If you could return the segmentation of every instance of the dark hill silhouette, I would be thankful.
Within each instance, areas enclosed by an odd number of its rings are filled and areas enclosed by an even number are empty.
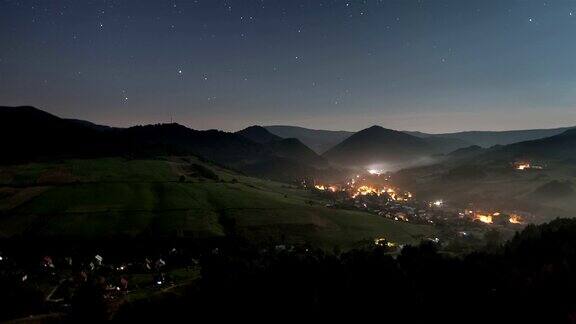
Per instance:
[[[299,140],[295,138],[288,138],[277,141],[271,142],[267,145],[277,157],[293,159],[298,161],[312,165],[320,166],[327,165],[326,160],[317,154]]]
[[[437,134],[430,134],[419,132],[406,132],[412,135],[423,138],[438,137],[462,140],[470,144],[478,145],[484,147],[491,147],[495,145],[506,145],[520,142],[540,139],[560,134],[572,128],[570,127],[561,127],[563,128],[543,129],[515,130],[509,131],[469,131],[453,133]]]
[[[178,124],[163,124],[131,127],[124,129],[108,129],[111,131],[103,131],[105,126],[98,126],[89,122],[63,119],[32,107],[1,107],[0,112],[0,134],[4,140],[3,147],[3,162],[24,161],[39,158],[70,157],[87,157],[125,155],[142,155],[193,154],[222,163],[247,161],[270,157],[271,153],[263,146],[237,135],[214,130],[204,131],[197,131]]]
[[[33,107],[26,106],[22,107],[0,107],[0,136],[2,144],[0,162],[16,162],[48,157],[61,157],[65,156],[86,157],[120,153],[121,147],[118,142],[113,140],[114,134],[110,133],[104,133],[84,124],[60,118]]]
[[[113,127],[109,126],[96,124],[88,121],[76,119],[64,119],[67,121],[81,125],[90,128],[100,131],[106,131],[119,130],[120,128]]]
[[[433,147],[435,153],[439,153],[446,154],[458,149],[467,147],[472,145],[476,145],[487,148],[497,145],[506,145],[524,141],[540,139],[560,134],[565,131],[571,129],[571,127],[561,127],[563,128],[543,129],[536,129],[505,131],[469,131],[452,133],[432,134],[415,131],[402,131],[405,133],[423,139]],[[354,134],[356,132],[342,131],[319,130],[293,126],[276,125],[278,126],[264,126],[264,128],[274,134],[283,138],[297,138],[305,144],[319,154],[323,154]]]
[[[483,159],[489,161],[498,161],[520,159],[524,159],[531,160],[535,159],[544,160],[558,160],[573,161],[576,156],[576,129],[570,129],[558,135],[536,140],[521,142],[503,146],[496,146],[488,149],[486,153],[482,155]]]
[[[239,131],[235,133],[240,135],[254,142],[264,144],[276,141],[282,140],[282,138],[269,132],[266,128],[259,126],[251,126]]]
[[[194,130],[178,124],[162,124],[131,127],[120,132],[120,138],[127,146],[127,151],[150,155],[164,155],[168,154],[177,155],[194,154],[220,163],[231,164],[246,163],[260,159],[270,157],[271,153],[263,146],[238,135],[215,130],[201,131]]]
[[[226,166],[238,170],[255,170],[273,179],[279,179],[284,169],[280,166],[294,164],[293,168],[302,171],[302,176],[306,176],[312,168],[326,166],[325,160],[296,139],[280,139],[266,144],[258,143],[238,134],[215,130],[199,131],[175,123],[138,126],[127,128],[115,128],[98,125],[85,121],[60,118],[32,107],[0,107],[0,132],[2,148],[0,163],[14,163],[34,161],[40,159],[101,157],[105,156],[154,157],[166,155],[194,155]],[[264,168],[267,162],[279,160],[283,163],[272,163]],[[278,138],[274,135],[269,134],[268,138]],[[281,180],[289,179],[283,174]]]
[[[464,140],[456,138],[445,137],[439,136],[432,136],[423,138],[425,142],[427,142],[433,149],[435,153],[442,154],[446,154],[454,151],[458,149],[467,147],[471,145],[470,143]]]
[[[373,126],[356,133],[322,155],[329,160],[342,165],[357,166],[365,167],[371,164],[388,163],[401,163],[427,156],[434,152],[434,148],[423,139],[401,132],[388,129],[378,126]]]
[[[490,148],[482,148],[478,146],[473,146],[457,150],[447,155],[450,161],[455,162],[460,165],[473,164],[492,165],[499,165],[508,164],[514,161],[524,160],[529,161],[562,161],[563,163],[576,164],[576,129],[569,129],[560,134],[540,139],[515,143],[507,145],[496,145]]]
[[[342,131],[318,130],[305,128],[301,127],[276,125],[277,126],[265,126],[265,128],[272,133],[283,138],[296,138],[298,139],[307,146],[319,154],[323,154],[328,150],[332,148],[350,136],[354,134],[354,132]]]
[[[559,159],[574,158],[576,155],[576,129],[571,129],[557,135],[536,140],[517,143],[506,146],[501,149],[503,151],[511,154],[536,158],[561,158]]]
[[[244,167],[243,170],[251,174],[283,181],[290,179],[297,179],[303,176],[317,175],[319,170],[314,169],[317,167],[326,168],[328,165],[327,161],[296,138],[282,138],[269,132],[266,128],[259,126],[251,126],[235,133],[254,142],[262,144],[266,147],[273,156],[259,160]]]

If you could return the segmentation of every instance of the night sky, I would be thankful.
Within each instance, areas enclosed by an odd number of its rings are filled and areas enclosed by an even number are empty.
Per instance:
[[[576,1],[484,0],[368,0],[364,1],[342,0],[205,0],[31,1],[0,0],[0,105],[33,105],[58,115],[118,126],[175,121],[193,128],[235,130],[254,124],[287,124],[326,129],[358,130],[376,124],[391,128],[437,132],[461,130],[493,130],[576,125]]]

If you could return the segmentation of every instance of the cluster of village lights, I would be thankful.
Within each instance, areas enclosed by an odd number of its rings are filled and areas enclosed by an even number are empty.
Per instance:
[[[349,180],[344,187],[336,185],[327,185],[319,184],[315,185],[316,189],[321,191],[338,192],[345,192],[353,199],[362,196],[368,196],[373,195],[378,196],[387,195],[391,200],[400,202],[407,201],[414,197],[409,191],[403,191],[384,185],[377,187],[373,185],[362,183],[364,179],[360,179],[361,175],[357,175]],[[493,224],[495,219],[504,215],[499,212],[488,212],[465,210],[461,215],[486,224]],[[510,224],[523,224],[523,219],[519,215],[515,214],[506,215]],[[523,170],[531,168],[542,168],[539,166],[535,166],[528,163],[516,163],[515,168],[519,170]],[[442,208],[445,206],[445,202],[441,199],[428,202],[429,207]],[[367,172],[371,175],[375,175],[379,176],[384,173],[382,170],[374,169],[368,169]]]

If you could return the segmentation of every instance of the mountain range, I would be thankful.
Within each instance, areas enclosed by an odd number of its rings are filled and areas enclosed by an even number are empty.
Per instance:
[[[15,163],[35,160],[76,157],[88,158],[110,156],[126,156],[133,157],[171,155],[194,155],[239,170],[249,170],[261,176],[283,180],[287,180],[300,176],[307,176],[328,165],[325,160],[296,139],[282,139],[257,126],[237,133],[232,133],[215,130],[198,131],[175,123],[138,126],[126,128],[115,128],[97,125],[86,121],[64,119],[32,107],[0,107],[0,135],[2,139],[2,153],[0,163]],[[279,172],[280,165],[290,165],[292,172]],[[269,173],[263,172],[259,166],[264,166],[275,171]],[[257,138],[258,133],[267,139]]]
[[[282,180],[324,172],[332,165],[339,167],[365,167],[375,164],[394,165],[404,167],[423,161],[435,156],[475,156],[479,155],[504,158],[538,156],[561,158],[570,158],[574,156],[573,141],[575,130],[568,128],[499,132],[470,132],[434,135],[430,134],[398,131],[375,126],[356,132],[313,130],[299,127],[283,126],[252,126],[234,133],[215,130],[195,130],[175,123],[116,128],[94,124],[87,121],[61,118],[32,107],[0,107],[0,135],[3,139],[1,162],[10,163],[38,159],[72,157],[187,155],[194,155],[246,172]],[[488,144],[498,143],[490,148],[483,148]],[[465,150],[461,150],[471,146],[475,147]]]
[[[568,129],[561,133],[553,136],[527,141],[520,142],[507,145],[494,147],[487,152],[486,155],[495,159],[499,158],[535,160],[565,160],[571,162],[576,162],[576,129]]]
[[[438,137],[456,139],[470,144],[471,145],[477,145],[483,147],[491,147],[495,145],[506,145],[519,142],[539,139],[560,134],[574,127],[560,127],[562,128],[542,129],[516,130],[506,131],[472,131],[438,134],[430,134],[419,132],[406,132],[412,135],[423,138],[433,138]]]
[[[539,139],[560,134],[573,127],[560,127],[562,128],[542,129],[514,130],[510,131],[471,131],[450,133],[432,134],[415,131],[402,131],[413,136],[426,139],[430,143],[439,147],[442,153],[448,153],[457,149],[473,145],[477,145],[486,148],[496,145],[506,145],[519,142]],[[343,131],[320,130],[291,126],[263,126],[273,134],[283,137],[288,137],[297,138],[309,147],[321,155],[357,132]]]
[[[543,138],[504,145],[496,145],[489,148],[483,148],[477,145],[467,147],[456,150],[447,155],[448,161],[454,161],[461,160],[457,163],[464,164],[497,164],[508,163],[514,161],[555,161],[572,163],[576,162],[576,129],[568,129],[559,134]]]

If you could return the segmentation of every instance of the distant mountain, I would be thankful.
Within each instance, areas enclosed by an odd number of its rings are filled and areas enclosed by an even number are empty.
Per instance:
[[[471,131],[451,133],[436,134],[432,134],[416,131],[403,131],[404,133],[424,139],[433,147],[434,153],[445,154],[449,153],[460,148],[464,148],[472,145],[476,145],[487,148],[496,145],[506,145],[526,141],[539,139],[557,135],[571,128],[572,127],[564,127],[562,128],[522,130],[504,131]],[[264,126],[264,128],[273,134],[283,138],[296,138],[321,155],[356,133],[347,131],[335,131],[311,129],[293,126]]]
[[[456,138],[445,137],[439,136],[432,136],[423,138],[422,139],[430,145],[433,149],[435,154],[446,154],[454,151],[459,149],[471,146],[471,144],[464,140]]]
[[[489,148],[482,148],[477,145],[457,150],[447,155],[448,161],[457,163],[460,165],[503,165],[520,160],[546,162],[546,161],[567,162],[572,164],[576,164],[576,129],[570,129],[560,134],[540,139],[515,143],[507,145],[496,145]]]
[[[322,154],[339,144],[346,139],[355,134],[355,132],[343,131],[318,130],[292,126],[265,126],[264,128],[274,134],[284,138],[297,138],[317,153]],[[460,148],[469,146],[473,144],[458,138],[445,137],[416,132],[404,132],[414,136],[424,138],[434,149],[434,153],[448,153]]]
[[[270,132],[265,128],[261,126],[251,126],[246,128],[235,133],[244,137],[254,142],[262,144],[270,143],[270,142],[282,140],[282,137],[275,135]]]
[[[319,166],[323,166],[327,165],[326,160],[301,142],[301,141],[295,138],[289,138],[285,139],[282,139],[278,141],[269,142],[267,146],[271,149],[275,156],[282,158],[288,158],[312,165]]]
[[[472,145],[478,145],[484,147],[490,147],[496,145],[505,145],[544,138],[560,134],[567,130],[571,129],[573,127],[562,127],[564,128],[544,129],[521,130],[507,131],[473,131],[439,134],[428,134],[420,132],[411,132],[407,131],[406,133],[423,138],[433,138],[440,137],[450,139],[455,139],[463,141]]]
[[[322,155],[327,159],[340,165],[365,167],[370,165],[381,164],[396,164],[414,161],[428,156],[434,152],[434,147],[424,139],[413,136],[399,131],[395,131],[378,126],[374,126],[356,133]]]
[[[347,138],[354,134],[353,132],[343,131],[318,130],[292,126],[264,126],[264,128],[274,134],[283,138],[296,138],[298,139],[307,146],[319,154],[323,153],[340,143]]]
[[[576,156],[576,129],[569,129],[560,134],[541,139],[516,143],[504,146],[496,149],[488,153],[492,156],[501,156],[515,158],[540,159],[574,159]]]

